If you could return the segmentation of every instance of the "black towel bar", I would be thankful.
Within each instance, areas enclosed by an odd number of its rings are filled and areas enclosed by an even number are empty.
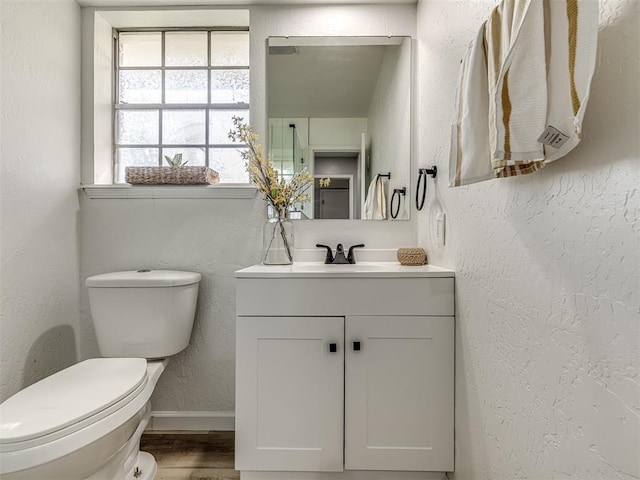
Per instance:
[[[429,169],[420,168],[418,172],[418,179],[416,189],[416,207],[418,211],[423,209],[426,196],[427,184],[427,175],[429,175],[433,178],[435,178],[437,174],[437,168],[435,165]],[[421,183],[424,177],[422,189],[421,188]]]
[[[393,219],[397,218],[400,208],[401,200],[401,196],[406,196],[406,187],[401,187],[403,188],[398,188],[393,190],[393,194],[391,199],[390,208],[390,214]],[[397,196],[398,200],[397,207],[394,214],[394,202]]]

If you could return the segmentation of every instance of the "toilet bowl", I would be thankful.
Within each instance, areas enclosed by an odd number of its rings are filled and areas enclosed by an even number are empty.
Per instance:
[[[140,438],[150,419],[150,398],[160,376],[168,364],[168,357],[184,349],[188,343],[193,323],[200,274],[188,272],[154,271],[139,271],[99,275],[88,279],[91,307],[100,353],[108,358],[96,358],[83,361],[29,386],[0,405],[0,477],[4,480],[114,480],[118,479],[151,480],[156,475],[156,461],[150,454],[139,451]]]

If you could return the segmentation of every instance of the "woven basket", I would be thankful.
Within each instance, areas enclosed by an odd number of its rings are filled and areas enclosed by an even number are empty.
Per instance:
[[[202,166],[182,166],[180,167],[126,167],[125,172],[125,181],[130,184],[137,185],[192,185],[215,184],[219,183],[219,177],[218,173],[208,167]]]
[[[424,249],[419,247],[414,247],[410,248],[402,248],[398,249],[397,254],[397,258],[401,265],[405,265],[416,266],[423,265],[427,263],[427,258],[426,253]]]

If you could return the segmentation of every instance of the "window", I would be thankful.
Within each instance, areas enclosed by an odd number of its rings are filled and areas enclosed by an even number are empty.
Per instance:
[[[209,166],[220,174],[220,181],[227,183],[248,183],[248,176],[240,152],[242,145],[232,143],[227,134],[232,128],[232,116],[241,116],[249,123],[249,35],[248,30],[191,29],[136,30],[116,30],[114,128],[114,177],[117,183],[123,183],[126,166],[151,166],[168,165],[164,157],[182,153],[182,158],[191,166]]]

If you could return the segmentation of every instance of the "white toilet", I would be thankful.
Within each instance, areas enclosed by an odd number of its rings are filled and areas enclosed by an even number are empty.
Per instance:
[[[192,329],[201,274],[192,272],[140,270],[97,275],[87,279],[91,311],[100,352],[103,358],[85,360],[24,389],[0,405],[0,479],[5,480],[78,480],[82,479],[101,480],[151,480],[155,477],[156,463],[152,455],[139,451],[140,438],[150,418],[150,397],[160,376],[169,362],[166,358],[183,350],[188,344]]]

